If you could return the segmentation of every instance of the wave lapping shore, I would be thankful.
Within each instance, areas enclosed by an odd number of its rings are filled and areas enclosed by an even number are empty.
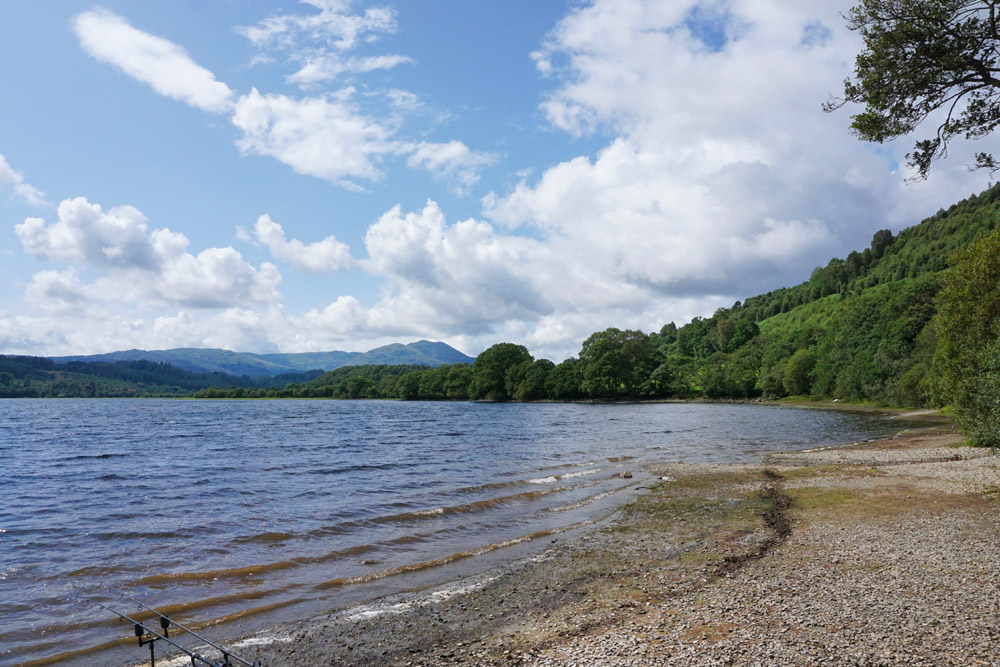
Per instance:
[[[889,665],[902,664],[1000,664],[1000,568],[1000,504],[1000,459],[990,451],[954,446],[961,438],[951,425],[934,425],[885,440],[826,450],[773,455],[765,466],[669,464],[652,469],[662,480],[610,520],[590,530],[552,542],[536,554],[443,589],[388,598],[366,608],[337,612],[249,637],[236,645],[265,665],[656,665],[781,664]]]

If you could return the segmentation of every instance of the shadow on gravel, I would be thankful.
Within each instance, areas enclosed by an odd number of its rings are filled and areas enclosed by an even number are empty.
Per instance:
[[[765,523],[772,533],[748,551],[735,555],[726,556],[714,569],[714,573],[719,576],[728,576],[750,561],[762,558],[771,550],[791,535],[791,528],[787,513],[792,503],[791,498],[779,490],[783,477],[773,469],[766,468],[762,471],[765,481],[760,494],[767,504],[763,514]]]

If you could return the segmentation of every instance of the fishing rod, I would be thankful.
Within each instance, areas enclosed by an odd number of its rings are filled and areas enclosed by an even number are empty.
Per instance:
[[[159,617],[162,625],[164,621],[177,627],[201,641],[221,652],[224,660],[223,667],[230,665],[229,659],[232,658],[249,667],[256,667],[256,663],[252,663],[232,653],[223,647],[212,642],[176,621],[167,617],[160,612],[137,599],[118,589],[109,586],[109,590],[129,600]]]
[[[135,632],[140,647],[147,644],[150,646],[150,667],[155,667],[154,641],[162,640],[180,650],[189,656],[192,662],[192,667],[196,667],[196,661],[200,661],[209,667],[226,667],[230,664],[228,660],[222,664],[214,662],[168,638],[168,629],[172,621],[161,615],[160,625],[165,634],[159,633],[137,620],[90,598],[79,597],[77,598],[85,603],[93,604],[106,610],[127,621],[133,623]],[[152,638],[143,638],[147,632]]]

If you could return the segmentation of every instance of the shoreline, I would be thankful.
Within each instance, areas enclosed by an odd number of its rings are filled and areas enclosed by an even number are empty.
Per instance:
[[[864,664],[892,664],[906,660],[924,664],[985,662],[993,665],[1000,634],[990,625],[999,610],[1000,574],[990,570],[1000,555],[994,536],[1000,532],[1000,458],[985,450],[954,446],[962,440],[957,428],[932,414],[927,425],[878,441],[770,455],[765,464],[655,464],[648,469],[661,480],[609,518],[574,535],[555,535],[532,554],[441,587],[390,596],[369,604],[271,628],[228,644],[240,656],[268,665],[384,665],[717,664],[730,662]],[[790,500],[780,512],[790,530],[782,536],[767,515],[778,494]]]

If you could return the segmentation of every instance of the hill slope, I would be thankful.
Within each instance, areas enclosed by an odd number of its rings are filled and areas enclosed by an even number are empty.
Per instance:
[[[471,363],[474,359],[443,343],[423,340],[408,344],[394,344],[381,347],[365,353],[337,351],[306,353],[276,353],[266,354],[242,353],[219,349],[181,348],[166,350],[129,350],[103,354],[53,357],[55,363],[64,363],[72,361],[101,362],[135,361],[142,360],[170,364],[179,369],[197,373],[223,373],[236,376],[262,377],[313,370],[332,370],[347,365],[387,364],[436,366],[453,363]]]

